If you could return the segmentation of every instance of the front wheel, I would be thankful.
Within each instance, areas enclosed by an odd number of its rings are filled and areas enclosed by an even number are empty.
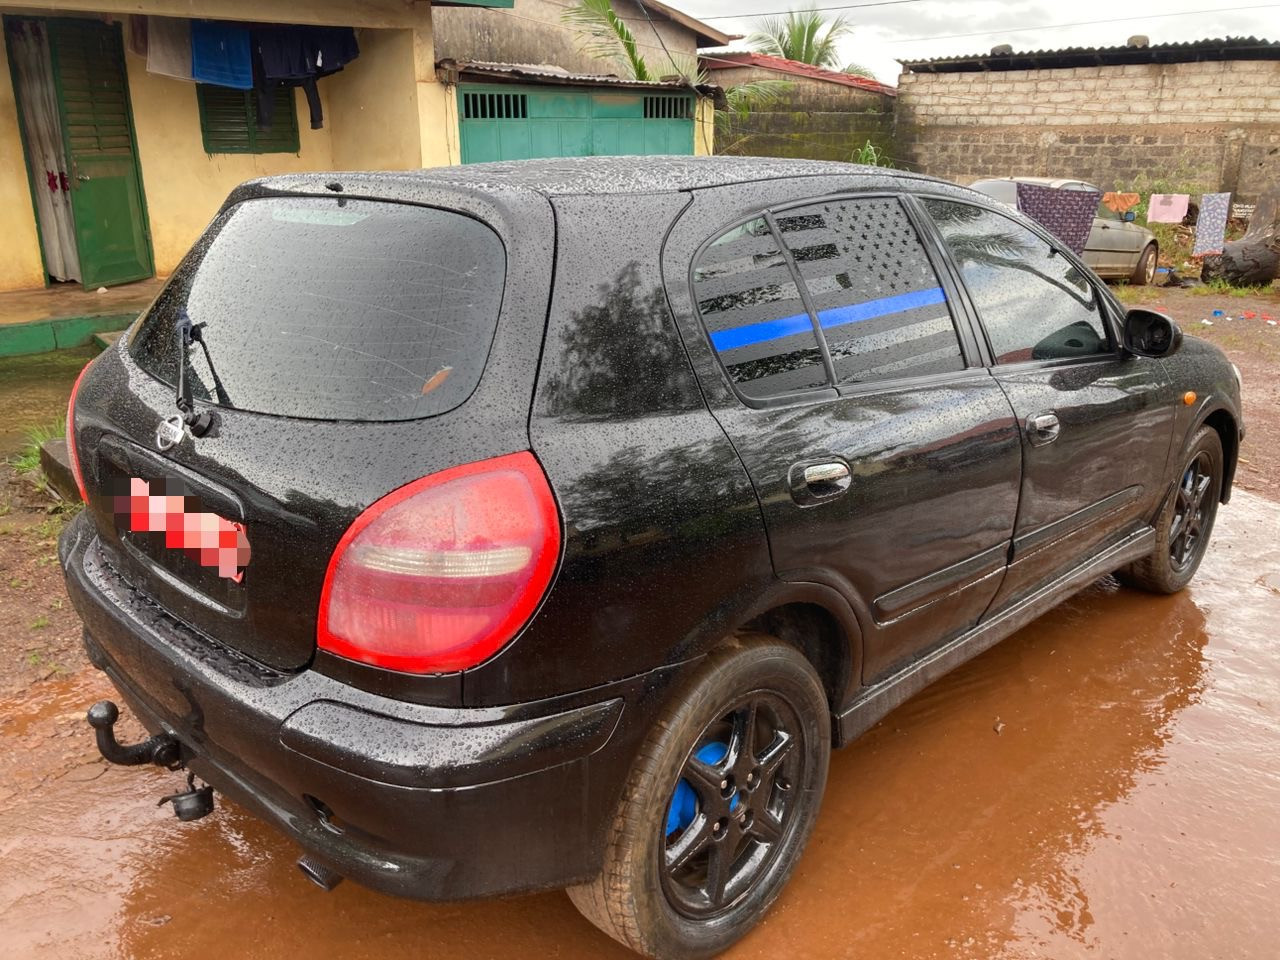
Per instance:
[[[1212,427],[1203,427],[1196,435],[1184,460],[1177,484],[1156,521],[1157,541],[1155,551],[1116,574],[1122,582],[1151,592],[1169,594],[1178,592],[1192,579],[1205,553],[1213,527],[1222,488],[1223,455],[1220,437]]]
[[[569,897],[589,921],[631,949],[660,960],[692,960],[721,952],[749,931],[780,893],[811,833],[825,785],[830,753],[830,718],[824,689],[808,660],[792,648],[766,637],[711,656],[647,739],[630,774],[609,834],[601,872],[594,881],[568,889]]]
[[[1157,268],[1158,254],[1157,245],[1149,244],[1144,250],[1130,278],[1131,285],[1140,286],[1148,285],[1153,282]]]

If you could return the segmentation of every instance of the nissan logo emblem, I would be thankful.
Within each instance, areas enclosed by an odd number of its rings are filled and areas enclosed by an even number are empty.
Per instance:
[[[180,415],[173,415],[162,421],[158,426],[156,432],[156,446],[161,451],[165,451],[173,447],[182,441],[185,431],[183,419]]]

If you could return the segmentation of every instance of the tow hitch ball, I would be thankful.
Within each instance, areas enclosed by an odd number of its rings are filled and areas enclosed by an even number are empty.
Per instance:
[[[119,716],[119,710],[113,702],[105,700],[92,705],[86,719],[95,732],[96,744],[101,755],[112,764],[133,766],[151,763],[175,771],[183,767],[180,742],[169,734],[158,734],[138,744],[124,746],[115,739],[114,726]],[[196,787],[194,774],[188,774],[187,790],[161,798],[157,806],[172,802],[177,819],[186,822],[200,819],[212,812],[214,806],[212,786]]]

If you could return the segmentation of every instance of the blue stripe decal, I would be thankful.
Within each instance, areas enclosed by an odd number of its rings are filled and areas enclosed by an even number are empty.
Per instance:
[[[828,328],[875,318],[927,306],[945,303],[945,294],[940,286],[856,304],[832,308],[820,312],[818,318],[821,327]],[[744,325],[710,333],[710,339],[715,349],[720,352],[757,344],[809,331],[812,327],[808,314],[799,314],[773,320]]]
[[[720,352],[794,335],[800,333],[813,331],[809,314],[805,313],[767,321],[744,325],[711,333],[711,341],[716,350]]]

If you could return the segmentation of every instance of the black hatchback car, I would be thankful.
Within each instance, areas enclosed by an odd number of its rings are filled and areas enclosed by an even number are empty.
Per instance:
[[[1084,265],[1035,225],[975,192],[929,178],[857,166],[744,158],[604,158],[486,165],[410,173],[278,176],[240,186],[128,336],[88,366],[72,395],[69,423],[86,509],[65,531],[59,550],[90,654],[154,737],[127,747],[113,738],[114,704],[96,704],[89,716],[108,759],[190,769],[175,811],[194,820],[213,807],[208,783],[297,839],[305,873],[326,888],[343,876],[396,895],[444,900],[561,887],[604,932],[653,957],[706,957],[742,937],[780,892],[814,826],[833,746],[846,743],[927,684],[1105,573],[1159,593],[1179,590],[1193,575],[1230,488],[1242,431],[1238,374],[1215,347],[1182,336],[1164,315],[1124,308]]]

